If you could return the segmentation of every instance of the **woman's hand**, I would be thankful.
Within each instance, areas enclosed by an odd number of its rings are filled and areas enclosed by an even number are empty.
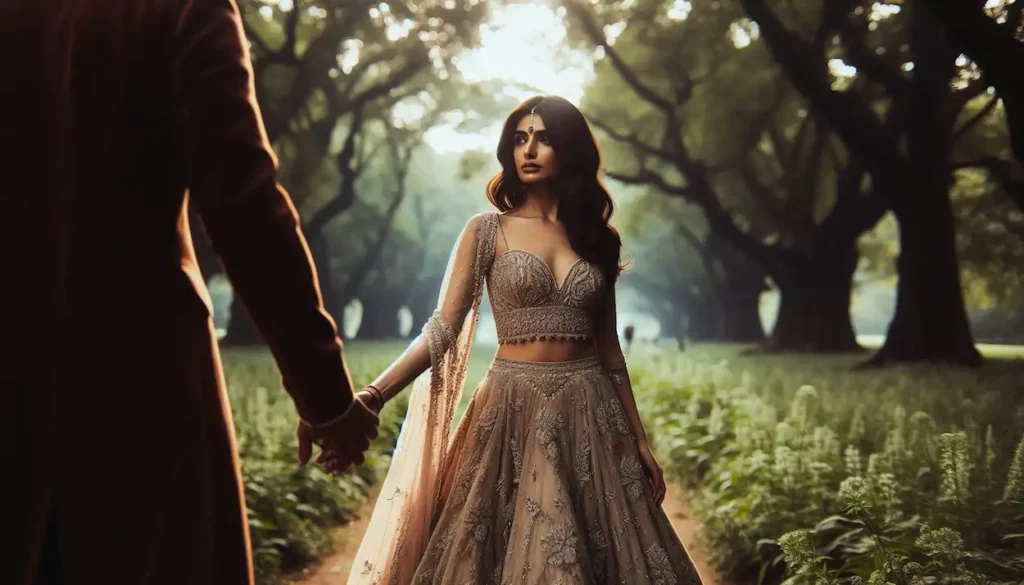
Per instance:
[[[662,469],[656,460],[647,443],[639,445],[638,450],[641,461],[647,470],[651,484],[654,501],[660,507],[666,494],[666,486]]]
[[[379,392],[375,391],[377,389],[371,389],[367,387],[357,393],[356,396],[371,410],[376,414],[379,414],[383,406],[382,398]]]

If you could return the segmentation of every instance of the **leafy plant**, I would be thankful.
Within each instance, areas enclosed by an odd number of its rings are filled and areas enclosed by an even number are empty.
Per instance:
[[[278,372],[270,354],[260,350],[232,350],[226,353],[224,362],[243,473],[247,508],[257,582],[267,585],[279,582],[283,573],[313,562],[329,552],[334,528],[349,521],[366,500],[367,493],[387,464],[400,428],[400,413],[404,413],[403,396],[384,410],[378,436],[367,453],[365,462],[349,473],[336,477],[325,474],[312,464],[303,469],[297,467],[296,413],[288,396],[281,386]],[[377,373],[387,364],[383,359],[346,347],[346,355],[357,380]]]
[[[997,361],[977,373],[930,367],[904,367],[868,373],[849,369],[855,358],[723,358],[723,349],[704,346],[685,354],[657,349],[632,355],[630,364],[640,408],[667,473],[687,487],[703,522],[702,539],[711,561],[736,578],[757,578],[759,582],[832,583],[996,583],[1024,574],[1024,506],[1024,412],[1014,390],[1023,364]]]

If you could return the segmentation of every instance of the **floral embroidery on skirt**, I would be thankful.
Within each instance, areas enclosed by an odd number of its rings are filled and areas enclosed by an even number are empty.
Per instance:
[[[443,506],[436,516],[429,546],[417,570],[413,583],[445,585],[590,585],[594,584],[673,585],[699,584],[701,580],[663,511],[653,503],[648,479],[638,456],[636,446],[612,383],[596,358],[564,362],[522,362],[496,358],[477,390],[455,434],[441,486]]]

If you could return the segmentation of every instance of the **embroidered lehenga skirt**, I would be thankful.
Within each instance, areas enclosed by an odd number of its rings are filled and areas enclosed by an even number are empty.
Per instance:
[[[596,358],[564,362],[522,362],[497,358],[482,381],[454,435],[451,456],[441,478],[443,504],[435,521],[428,546],[412,582],[453,585],[478,584],[568,585],[572,584],[687,585],[701,582],[664,512],[652,501],[651,488],[622,407],[611,382]]]

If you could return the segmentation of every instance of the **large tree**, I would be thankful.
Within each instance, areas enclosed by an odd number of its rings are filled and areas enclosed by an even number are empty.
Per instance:
[[[487,13],[485,3],[472,2],[457,6],[443,1],[392,0],[388,2],[357,0],[346,2],[284,0],[273,4],[251,0],[241,3],[247,35],[251,43],[256,87],[267,132],[282,161],[281,179],[298,206],[317,262],[323,289],[332,294],[332,256],[337,252],[329,247],[323,229],[356,201],[357,180],[384,144],[386,133],[377,132],[377,140],[364,135],[368,128],[367,120],[380,119],[390,124],[392,109],[407,100],[434,95],[437,116],[424,118],[434,121],[456,101],[447,81],[458,75],[451,58],[464,48],[477,43],[477,27]],[[240,344],[263,343],[260,336],[240,301],[235,299],[226,342]],[[207,275],[219,270],[216,264],[205,263]],[[330,307],[338,317],[339,305]]]
[[[745,282],[754,294],[734,297],[751,305],[730,307],[730,311],[755,313],[765,274],[770,276],[782,296],[778,319],[764,347],[775,351],[844,351],[858,348],[849,314],[852,276],[857,264],[857,239],[879,221],[886,208],[866,184],[864,165],[837,142],[826,120],[809,114],[802,99],[777,72],[770,56],[756,40],[756,33],[734,13],[718,5],[694,6],[687,14],[665,14],[656,2],[636,2],[623,9],[598,11],[573,0],[565,0],[567,10],[583,36],[604,53],[597,65],[598,79],[585,105],[598,128],[626,148],[610,176],[622,182],[651,185],[667,195],[684,199],[702,208],[712,241],[725,242],[759,267]],[[620,27],[613,44],[601,23]],[[607,98],[617,86],[622,96],[618,102]]]
[[[958,51],[948,42],[934,18],[917,0],[879,11],[879,6],[858,0],[813,1],[774,9],[767,0],[740,0],[787,77],[807,99],[813,111],[833,128],[849,151],[871,176],[873,188],[895,215],[900,227],[899,279],[896,310],[884,344],[872,360],[876,364],[903,361],[931,361],[975,365],[982,361],[975,347],[965,311],[954,235],[955,221],[949,193],[953,180],[950,154],[964,107],[988,88],[988,82],[958,61]],[[836,87],[828,65],[839,60],[856,68],[859,78],[871,81],[863,87]]]
[[[1020,65],[1024,60],[1024,3],[1007,0],[928,0],[925,4],[941,23],[954,46],[975,61],[985,72],[990,82],[1004,102],[1007,114],[1006,120],[1010,130],[1013,153],[1019,162],[1024,163],[1024,69]],[[1016,197],[1017,205],[1024,209],[1024,197],[1017,193]]]
[[[629,256],[639,259],[628,267],[623,283],[636,289],[660,322],[663,336],[682,340],[760,343],[765,339],[758,309],[760,296],[767,288],[762,270],[708,229],[699,210],[679,199],[667,199],[652,188],[636,197],[623,210],[623,215],[617,223],[622,231]]]

